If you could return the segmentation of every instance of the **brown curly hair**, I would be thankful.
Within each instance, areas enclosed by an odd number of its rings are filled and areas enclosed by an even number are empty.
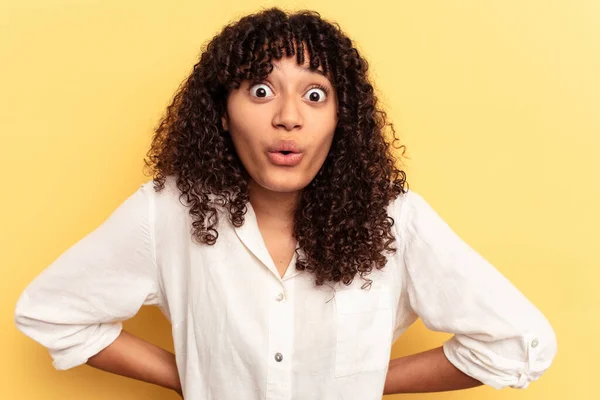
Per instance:
[[[193,235],[202,244],[213,245],[218,237],[217,206],[226,207],[230,221],[236,228],[243,224],[249,198],[249,176],[237,155],[230,137],[221,125],[221,117],[226,114],[227,94],[240,87],[242,80],[264,79],[273,69],[272,60],[295,55],[299,65],[304,65],[305,50],[311,70],[321,67],[330,78],[338,99],[338,120],[329,154],[316,176],[302,191],[294,219],[293,235],[306,257],[297,252],[296,269],[310,271],[316,276],[316,285],[340,281],[348,286],[357,274],[366,282],[363,289],[373,281],[365,278],[374,268],[381,269],[387,264],[383,251],[394,253],[392,227],[395,221],[386,213],[387,206],[395,198],[408,190],[405,172],[396,167],[396,161],[385,138],[385,127],[391,128],[392,144],[398,141],[393,126],[386,121],[386,113],[377,107],[377,98],[367,76],[368,64],[337,24],[326,21],[315,11],[302,11],[289,14],[277,8],[271,8],[245,17],[227,26],[206,45],[190,76],[182,83],[157,127],[144,164],[150,169],[156,191],[163,190],[167,175],[175,176],[178,189],[186,199],[192,219]]]

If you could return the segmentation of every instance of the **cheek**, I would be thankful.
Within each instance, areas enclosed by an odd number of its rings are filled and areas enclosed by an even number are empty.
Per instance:
[[[321,130],[328,133],[328,135],[333,136],[333,132],[334,132],[337,126],[338,121],[337,116],[337,107],[334,105],[328,106],[326,110],[318,115],[318,118],[316,119],[318,126],[320,126]]]
[[[333,139],[337,125],[337,119],[334,113],[330,115],[327,115],[322,118],[318,119],[316,124],[317,130],[321,133],[317,139],[319,143],[319,149],[323,149],[327,153]]]
[[[255,121],[252,117],[255,111],[251,104],[244,100],[243,96],[242,89],[239,90],[231,94],[227,103],[227,111],[229,118],[229,130],[233,132],[245,131]]]
[[[328,127],[328,129],[325,133],[314,139],[313,144],[314,145],[313,149],[312,160],[307,166],[311,173],[316,173],[322,166],[330,151],[330,150],[334,135],[334,127]]]
[[[250,109],[247,107],[243,108],[237,108],[234,113],[230,113],[229,122],[229,131],[232,133],[233,137],[237,137],[238,140],[247,141],[259,140],[267,131],[265,127],[267,118],[263,111],[255,109]]]

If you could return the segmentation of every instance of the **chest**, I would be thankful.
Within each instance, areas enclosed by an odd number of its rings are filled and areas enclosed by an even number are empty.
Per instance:
[[[273,233],[263,233],[263,238],[266,247],[281,277],[283,277],[293,257],[297,243],[293,237],[284,235],[277,235]]]
[[[382,279],[369,291],[361,291],[359,278],[349,287],[315,286],[313,274],[302,272],[282,281],[275,278],[253,254],[239,254],[231,252],[225,260],[221,257],[219,262],[208,258],[206,253],[194,264],[208,267],[191,269],[185,283],[187,290],[177,289],[177,293],[187,292],[189,296],[187,315],[175,329],[175,335],[182,335],[181,351],[188,352],[191,348],[194,359],[189,362],[197,371],[224,370],[234,365],[236,370],[243,370],[245,365],[236,365],[237,359],[252,363],[255,373],[257,368],[268,377],[280,368],[293,368],[310,377],[326,374],[339,378],[362,373],[384,372],[389,360],[393,330],[394,310],[389,283]],[[202,365],[203,360],[212,360],[212,365]],[[291,247],[285,256],[290,257],[295,248]],[[259,381],[263,378],[254,377],[252,381]],[[192,336],[193,343],[186,342]]]

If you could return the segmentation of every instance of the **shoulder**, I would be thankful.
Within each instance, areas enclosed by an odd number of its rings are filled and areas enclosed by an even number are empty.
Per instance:
[[[407,191],[401,194],[391,201],[388,207],[388,215],[394,219],[394,227],[398,235],[406,239],[411,236],[418,234],[428,226],[438,225],[441,218],[425,198],[420,194],[408,188]]]
[[[171,176],[167,176],[164,185],[160,190],[155,188],[155,182],[151,179],[141,184],[140,191],[144,192],[148,199],[151,212],[157,222],[173,223],[175,216],[183,216],[189,212],[187,207],[184,202],[185,198],[181,197],[181,193],[177,186],[175,177]]]
[[[423,197],[416,192],[410,189],[406,189],[406,191],[400,194],[390,202],[387,209],[388,211],[388,215],[396,221],[401,220],[406,222],[410,216],[414,214],[415,209],[422,208],[426,203]]]
[[[165,178],[164,186],[160,189],[156,189],[154,181],[151,179],[141,184],[141,189],[150,197],[151,197],[156,207],[162,208],[167,207],[171,208],[173,207],[178,208],[185,207],[185,197],[177,186],[177,182],[175,176],[170,175]]]
[[[191,204],[187,200],[188,196],[182,193],[177,184],[176,176],[169,175],[165,179],[164,187],[159,190],[155,189],[154,180],[148,180],[141,185],[141,188],[149,198],[152,211],[157,221],[161,221],[165,223],[170,224],[177,220],[188,222]],[[219,214],[223,213],[222,209],[213,203],[215,196],[209,192],[208,196],[210,204],[215,206]]]
[[[177,188],[176,181],[174,176],[167,176],[165,179],[164,187],[159,190],[155,189],[155,184],[153,179],[148,180],[141,184],[141,189],[151,196],[156,197],[178,197],[180,193],[179,189]]]

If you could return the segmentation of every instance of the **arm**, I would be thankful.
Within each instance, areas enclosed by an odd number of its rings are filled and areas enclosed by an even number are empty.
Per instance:
[[[15,313],[15,325],[25,334],[48,349],[56,369],[65,370],[87,363],[97,368],[177,389],[172,355],[167,352],[122,331],[122,322],[133,317],[143,305],[157,305],[163,303],[158,282],[154,251],[151,185],[145,184],[127,199],[97,228],[72,246],[45,269],[27,286],[17,302]]]
[[[530,382],[537,380],[550,365],[556,353],[556,338],[550,324],[541,312],[491,264],[461,239],[420,195],[410,191],[395,202],[394,211],[397,233],[403,247],[399,257],[402,265],[403,283],[400,308],[404,313],[413,314],[421,318],[426,327],[434,331],[452,333],[452,337],[443,344],[442,353],[454,367],[475,380],[498,389],[505,387],[526,388]],[[443,365],[444,361],[434,362],[423,354],[397,363],[417,362],[425,368],[426,361],[436,366]],[[431,380],[426,374],[415,379]],[[389,382],[392,387],[403,383]],[[397,375],[392,367],[392,376]],[[399,332],[405,327],[399,326]]]
[[[453,364],[451,364],[443,353],[442,346],[434,349],[419,353],[391,360],[389,367],[383,394],[437,392],[464,389],[482,385],[482,383],[458,370]]]
[[[93,367],[104,371],[146,382],[170,389],[182,395],[178,372],[174,354],[167,351],[125,331],[121,331],[119,337],[111,344],[97,354],[89,358],[87,364]]]

